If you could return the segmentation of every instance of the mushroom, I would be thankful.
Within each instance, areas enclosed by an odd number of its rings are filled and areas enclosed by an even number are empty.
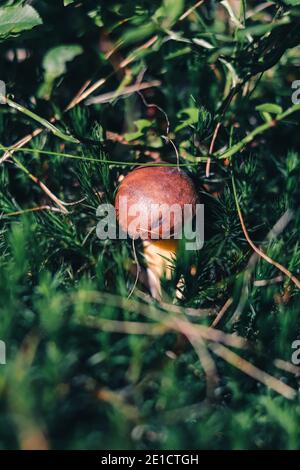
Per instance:
[[[120,229],[134,240],[140,238],[143,242],[144,255],[147,265],[148,284],[152,295],[156,300],[161,300],[161,287],[160,280],[163,275],[170,280],[172,271],[170,264],[175,259],[178,240],[185,218],[184,206],[189,205],[192,209],[192,215],[194,215],[197,201],[197,195],[192,181],[186,173],[177,167],[165,166],[162,161],[162,165],[140,167],[127,174],[121,183],[116,194],[115,207]]]

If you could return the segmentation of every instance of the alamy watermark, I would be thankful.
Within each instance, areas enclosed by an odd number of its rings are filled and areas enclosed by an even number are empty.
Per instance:
[[[300,104],[300,80],[294,80],[292,84],[292,89],[296,90],[292,93],[292,97],[291,99],[293,104],[296,105]]]
[[[6,85],[4,81],[0,80],[0,104],[5,104],[6,94]]]
[[[4,341],[0,340],[0,365],[5,365],[6,363],[6,343]]]
[[[295,365],[300,365],[300,340],[298,339],[294,341],[293,342],[291,346],[293,350],[294,349],[295,350],[292,354],[291,358],[291,362]]]
[[[99,239],[104,240],[109,239],[113,240],[137,239],[166,240],[173,239],[178,240],[185,239],[185,250],[200,250],[204,244],[204,204],[187,204],[183,205],[177,204],[151,204],[142,209],[140,203],[132,204],[128,205],[127,197],[120,197],[119,201],[118,216],[117,216],[115,207],[110,204],[101,204],[97,209],[96,215],[100,218],[96,228],[96,232]]]

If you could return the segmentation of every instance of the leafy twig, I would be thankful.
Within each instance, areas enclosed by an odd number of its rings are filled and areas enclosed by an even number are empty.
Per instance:
[[[217,152],[215,155],[216,158],[223,159],[227,159],[231,157],[237,153],[241,150],[248,144],[254,140],[256,136],[261,134],[267,130],[277,125],[277,123],[281,121],[287,117],[300,110],[300,104],[295,104],[289,108],[285,111],[277,115],[275,119],[269,121],[259,126],[251,132],[239,142],[235,144],[223,153]]]

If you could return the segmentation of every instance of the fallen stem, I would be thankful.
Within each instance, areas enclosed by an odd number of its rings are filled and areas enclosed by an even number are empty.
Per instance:
[[[43,118],[39,116],[35,113],[31,111],[23,106],[15,102],[8,98],[6,98],[5,101],[11,108],[15,109],[24,114],[30,118],[34,120],[53,133],[54,135],[67,142],[79,144],[79,140],[62,132],[61,130],[56,127],[50,122]]]
[[[49,198],[53,200],[56,205],[60,208],[62,213],[67,214],[69,213],[67,209],[65,208],[63,204],[49,189],[49,188],[34,175],[14,156],[12,156],[13,160],[18,167],[33,181],[47,194]]]
[[[297,391],[288,385],[282,382],[276,378],[265,372],[261,370],[252,364],[224,346],[220,344],[213,343],[209,343],[208,347],[217,355],[233,366],[240,370],[247,375],[260,382],[267,386],[286,398],[291,400],[296,397]]]
[[[255,245],[251,239],[246,228],[241,210],[238,199],[236,187],[235,182],[233,175],[232,176],[232,181],[234,197],[240,222],[246,239],[249,244],[254,251],[258,255],[270,264],[274,266],[283,273],[295,284],[298,289],[300,289],[300,282],[289,270],[279,263],[271,258]]]

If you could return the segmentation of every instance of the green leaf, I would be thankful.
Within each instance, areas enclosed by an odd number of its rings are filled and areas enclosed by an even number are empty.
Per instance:
[[[125,134],[125,139],[130,142],[131,141],[135,140],[144,135],[146,129],[148,129],[152,124],[149,120],[145,119],[142,119],[135,121],[135,123],[134,123],[137,129],[137,131],[136,132],[128,133]]]
[[[29,5],[22,6],[16,6],[0,8],[0,38],[5,37],[12,35],[17,34],[25,30],[29,30],[37,26],[42,24],[42,20],[37,12],[34,8]]]
[[[67,69],[67,63],[71,61],[83,52],[82,46],[78,45],[63,45],[54,48],[48,51],[44,58],[43,63],[43,67],[45,71],[44,82],[42,86],[39,91],[39,97],[49,98],[53,87],[54,81],[65,73]]]
[[[105,25],[104,24],[103,19],[101,14],[101,10],[100,6],[98,6],[88,12],[88,15],[92,20],[97,27],[101,27]]]
[[[182,129],[187,127],[198,123],[199,117],[199,109],[195,107],[189,107],[191,108],[186,108],[181,110],[178,114],[178,118],[181,120],[181,124],[180,124],[176,127],[175,132],[179,131]]]
[[[165,11],[165,15],[168,19],[171,25],[179,16],[180,16],[183,11],[185,2],[184,0],[164,0],[163,2],[163,6]]]
[[[75,2],[75,0],[64,0],[64,6],[67,6]]]
[[[278,114],[282,113],[282,109],[279,105],[271,103],[263,103],[265,104],[257,105],[255,109],[260,112],[263,113]]]
[[[282,25],[287,24],[291,21],[290,20],[288,16],[286,16],[276,22],[265,24],[261,24],[250,26],[237,32],[237,37],[239,40],[244,39],[247,35],[258,36],[263,35],[270,32],[274,29]]]
[[[284,3],[287,5],[291,6],[295,6],[300,5],[300,0],[284,0]]]
[[[127,45],[141,41],[146,39],[150,36],[156,31],[156,27],[154,23],[150,22],[147,24],[143,24],[143,25],[128,29],[123,35],[120,41]]]
[[[57,78],[66,72],[66,64],[71,61],[77,56],[81,54],[84,51],[80,45],[63,45],[54,48],[49,51],[44,58],[43,63],[43,67],[46,72],[49,76]]]
[[[170,29],[174,23],[178,18],[182,12],[184,8],[185,0],[164,0],[162,5],[156,10],[153,16],[155,23],[159,23],[163,29]]]

